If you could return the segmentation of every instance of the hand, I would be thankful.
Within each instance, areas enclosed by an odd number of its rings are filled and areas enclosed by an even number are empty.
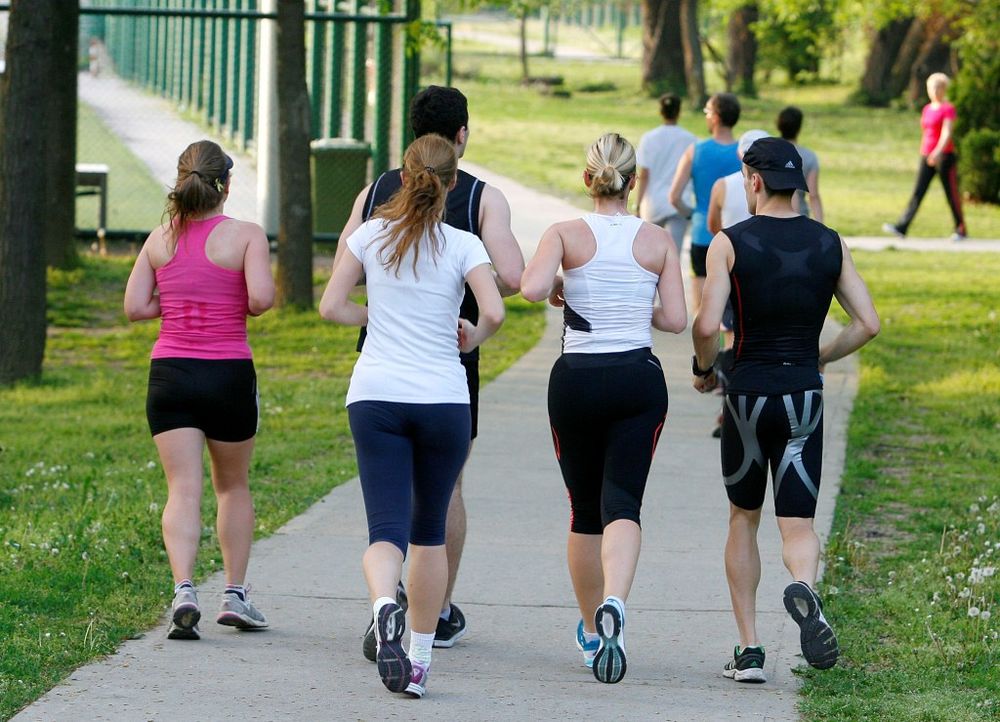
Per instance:
[[[718,378],[716,372],[714,371],[706,377],[694,376],[693,379],[693,385],[695,389],[701,393],[705,393],[713,391],[718,385]]]
[[[458,344],[459,350],[463,353],[468,353],[474,350],[478,344],[473,342],[477,326],[466,319],[460,317],[458,327]]]
[[[938,165],[940,158],[940,153],[935,151],[928,155],[926,161],[928,166],[935,167]]]
[[[562,288],[553,290],[548,299],[550,305],[557,308],[561,308],[565,306],[565,301]]]

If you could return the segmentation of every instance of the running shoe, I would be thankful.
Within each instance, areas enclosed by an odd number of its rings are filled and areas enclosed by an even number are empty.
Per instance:
[[[765,652],[762,646],[745,647],[741,652],[738,644],[734,649],[733,658],[724,667],[723,674],[726,678],[733,679],[738,682],[753,683],[762,683],[766,681],[764,673]]]
[[[411,663],[401,643],[405,628],[405,613],[400,605],[393,603],[387,603],[379,610],[376,628],[377,650],[376,659],[379,675],[386,688],[393,692],[404,692],[410,684],[412,671]]]
[[[370,619],[363,638],[363,656],[369,661],[374,663],[376,661],[377,647],[374,625],[374,619],[373,615]],[[397,602],[405,613],[408,608],[408,601],[405,589],[401,581],[397,586],[396,597]]]
[[[411,672],[410,681],[405,690],[405,693],[415,698],[422,698],[426,693],[427,678],[429,674],[429,665],[415,660],[411,660]]]
[[[589,668],[593,668],[594,658],[600,645],[600,638],[588,642],[584,634],[584,627],[582,618],[579,622],[576,633],[576,645],[583,654],[584,664]]]
[[[882,226],[883,233],[884,232],[902,239],[906,234],[902,232],[898,227],[891,223],[884,223]]]
[[[246,591],[246,595],[242,597],[235,591],[228,590],[223,593],[219,613],[216,620],[218,624],[235,627],[241,630],[247,630],[262,629],[268,627],[268,622],[265,616],[248,599],[249,586]]]
[[[948,239],[953,242],[961,242],[967,240],[967,236],[962,232],[956,231]]]
[[[809,665],[818,669],[827,669],[835,665],[839,654],[839,646],[834,632],[822,613],[822,602],[816,593],[804,582],[796,581],[785,587],[783,597],[784,605],[790,616],[800,626],[800,642],[803,656]]]
[[[620,682],[624,678],[627,667],[623,636],[623,612],[617,604],[607,601],[597,609],[595,616],[595,624],[600,640],[600,646],[595,655],[592,668],[595,678],[600,682],[612,684]]]
[[[200,639],[200,632],[197,626],[201,614],[195,589],[189,586],[184,586],[175,592],[172,604],[171,621],[167,635],[169,639],[175,639],[196,640]]]
[[[439,618],[437,625],[433,645],[435,648],[450,648],[467,633],[467,624],[464,615],[456,605],[450,603],[450,610],[448,620]]]

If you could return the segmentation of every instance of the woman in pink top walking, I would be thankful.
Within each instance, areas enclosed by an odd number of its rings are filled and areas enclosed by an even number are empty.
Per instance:
[[[907,234],[910,225],[935,174],[939,173],[955,225],[952,241],[966,240],[967,233],[961,206],[961,198],[957,174],[957,164],[953,138],[953,129],[956,113],[954,106],[947,101],[946,95],[949,79],[945,73],[934,73],[927,78],[927,92],[931,102],[924,106],[921,116],[921,124],[923,132],[920,152],[921,158],[916,184],[908,206],[896,224],[885,223],[882,230],[902,238]]]
[[[200,508],[203,483],[203,454],[206,444],[211,458],[212,480],[218,504],[217,527],[227,581],[217,623],[243,629],[260,629],[269,623],[248,599],[244,584],[254,526],[254,512],[248,478],[258,415],[256,377],[246,330],[246,315],[260,315],[272,306],[275,294],[267,239],[260,226],[222,215],[229,192],[232,161],[217,144],[206,140],[191,144],[179,157],[176,185],[167,198],[168,223],[150,232],[129,277],[124,300],[125,312],[130,321],[161,318],[160,334],[152,349],[146,410],[149,426],[167,478],[168,496],[162,518],[162,532],[175,583],[169,639],[199,639],[200,607],[191,579],[202,530]]]

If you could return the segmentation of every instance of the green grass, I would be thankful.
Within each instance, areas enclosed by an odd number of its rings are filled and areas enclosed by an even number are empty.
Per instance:
[[[85,257],[80,270],[49,273],[49,336],[43,380],[0,390],[0,719],[7,719],[86,661],[111,652],[122,642],[154,624],[169,601],[170,574],[161,539],[159,519],[167,491],[145,420],[144,403],[149,350],[157,332],[158,323],[127,325],[121,311],[121,297],[131,261]],[[249,322],[261,390],[261,427],[251,473],[259,538],[270,533],[357,472],[343,401],[354,360],[357,330],[323,323],[315,312],[273,311]],[[512,299],[504,326],[482,355],[482,379],[491,380],[537,341],[545,324],[541,306]],[[214,527],[214,497],[206,492],[203,513],[204,534],[197,575],[202,577],[222,567]]]
[[[164,208],[167,191],[154,180],[146,166],[128,149],[118,137],[109,131],[90,106],[81,102],[78,107],[77,150],[77,161],[83,163],[101,163],[109,165],[108,186],[108,227],[112,229],[135,230],[149,229],[156,225]],[[97,229],[99,217],[99,203],[96,194],[77,198],[76,218],[78,228]]]
[[[466,158],[535,188],[566,198],[583,208],[589,207],[580,178],[587,146],[603,132],[618,131],[637,145],[642,134],[658,124],[657,104],[640,90],[640,73],[637,63],[571,61],[532,57],[530,63],[532,76],[563,76],[570,97],[558,97],[537,88],[520,86],[520,68],[513,54],[485,51],[482,44],[456,39],[455,84],[469,97],[471,136]],[[873,109],[847,105],[850,86],[828,84],[803,87],[762,83],[760,99],[743,99],[744,112],[736,128],[737,134],[756,127],[775,132],[774,120],[782,106],[795,103],[806,113],[801,142],[817,152],[821,160],[821,191],[827,215],[827,223],[845,235],[882,235],[881,224],[898,218],[911,193],[918,161],[919,117],[913,112],[895,109]],[[931,187],[910,230],[911,236],[945,238],[952,232],[952,221],[939,182]],[[967,225],[973,237],[1000,238],[1000,207],[965,203]],[[707,135],[701,109],[685,104],[680,123],[700,137]],[[615,90],[587,93],[581,89],[609,83]],[[708,74],[709,91],[722,90],[720,82]]]
[[[883,322],[883,333],[862,351],[860,387],[850,422],[847,461],[835,517],[823,586],[827,613],[834,622],[844,654],[837,667],[827,672],[806,671],[802,709],[806,720],[917,720],[926,721],[997,720],[1000,714],[1000,575],[993,572],[1000,566],[1000,485],[997,470],[1000,459],[1000,289],[994,280],[1000,272],[1000,255],[890,253],[857,253],[857,264],[873,291]],[[986,575],[976,582],[974,568]]]

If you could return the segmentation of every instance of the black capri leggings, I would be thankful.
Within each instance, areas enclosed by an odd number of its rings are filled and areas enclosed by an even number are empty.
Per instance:
[[[357,401],[348,406],[349,423],[354,439],[369,530],[369,544],[385,540],[398,547],[405,556],[408,543],[426,546],[444,545],[447,510],[456,481],[468,455],[470,443],[470,412],[468,404],[421,404],[378,401]]]
[[[564,353],[555,363],[551,372],[548,393],[548,408],[555,450],[571,502],[571,532],[586,534],[601,534],[606,525],[618,519],[628,519],[640,524],[640,508],[653,455],[664,423],[668,405],[667,389],[660,363],[647,347],[625,352],[602,354]]]

